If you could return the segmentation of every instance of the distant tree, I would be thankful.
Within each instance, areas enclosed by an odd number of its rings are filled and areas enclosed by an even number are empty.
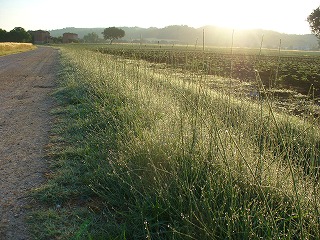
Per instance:
[[[6,30],[2,29],[0,29],[0,42],[7,42],[8,40],[8,34]]]
[[[61,36],[57,37],[51,37],[52,42],[57,44],[58,43],[62,43],[63,39],[63,37]]]
[[[99,42],[99,37],[95,32],[91,32],[93,33],[90,33],[84,36],[83,38],[84,42],[92,43],[96,43]]]
[[[314,33],[319,39],[320,37],[320,7],[318,7],[308,16],[307,20],[310,26],[312,33]]]
[[[101,33],[104,35],[104,39],[106,40],[110,40],[110,44],[112,44],[112,43],[115,39],[119,39],[125,36],[125,31],[121,29],[114,27],[111,27],[104,29],[105,30]]]
[[[20,27],[16,27],[8,33],[9,35],[8,40],[12,42],[31,42],[32,40],[32,35],[31,37],[30,33],[26,32],[24,28]]]

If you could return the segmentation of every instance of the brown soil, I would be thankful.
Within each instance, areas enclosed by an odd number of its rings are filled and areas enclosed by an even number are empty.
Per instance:
[[[28,195],[31,189],[38,187],[45,180],[44,175],[47,168],[47,164],[45,158],[44,148],[48,141],[48,137],[51,119],[49,112],[53,102],[49,94],[53,90],[58,64],[58,50],[48,47],[39,47],[35,50],[7,56],[0,57],[0,240],[12,239],[15,240],[30,239],[26,226],[26,214],[31,204]]]

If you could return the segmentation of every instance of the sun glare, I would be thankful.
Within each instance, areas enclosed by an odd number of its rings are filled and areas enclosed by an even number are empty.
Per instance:
[[[191,27],[199,27],[210,25],[232,28],[233,29],[249,29],[256,28],[294,33],[305,33],[310,32],[306,19],[309,13],[319,5],[318,0],[309,0],[305,2],[286,0],[281,1],[277,0],[262,1],[256,0],[225,0],[221,1],[215,0],[209,1],[203,0],[199,0],[195,3],[190,4],[179,0],[174,1],[170,0],[164,0],[151,4],[150,1],[144,0],[130,1],[126,0],[120,1],[114,1],[92,0],[89,4],[80,1],[75,4],[74,0],[67,1],[61,0],[57,0],[50,8],[49,12],[47,2],[39,0],[30,0],[27,5],[23,0],[7,1],[0,9],[0,22],[4,23],[2,27],[9,30],[19,25],[31,30],[40,29],[48,30],[69,27],[89,27],[126,26],[131,27],[135,26],[148,28],[149,27],[163,27],[171,25],[187,25]]]

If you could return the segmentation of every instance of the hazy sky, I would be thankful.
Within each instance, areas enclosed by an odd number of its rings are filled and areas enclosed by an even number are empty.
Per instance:
[[[22,27],[28,30],[39,30],[37,29],[49,30],[67,27],[107,27],[114,26],[163,27],[170,25],[187,25],[193,27],[200,27],[206,25],[213,25],[234,28],[259,28],[287,33],[303,34],[310,33],[309,26],[306,19],[311,12],[320,5],[320,0],[197,0],[193,1],[181,0],[107,0],[56,0],[52,1],[40,0],[0,0],[0,28],[4,29],[8,31],[16,27]]]

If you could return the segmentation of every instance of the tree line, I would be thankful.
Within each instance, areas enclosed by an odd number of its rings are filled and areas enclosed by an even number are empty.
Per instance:
[[[15,27],[15,28],[8,32],[5,30],[0,28],[0,42],[20,42],[22,43],[33,42],[33,39],[31,34],[23,28],[21,27]],[[125,36],[125,31],[121,29],[114,27],[108,27],[110,28],[105,28],[103,32],[102,33],[104,37],[105,40],[110,40],[110,44],[111,43],[115,40],[121,38]],[[92,32],[84,36],[83,41],[84,42],[96,43],[102,41],[96,33]],[[57,43],[62,42],[62,37],[51,37],[51,39],[53,43]]]
[[[185,40],[192,36],[193,38],[198,35],[199,35],[196,39],[196,44],[201,34],[195,34],[196,29],[186,26],[169,26],[160,30],[156,28],[152,28],[148,29],[148,32],[145,32],[144,37],[156,38],[161,39],[168,39]],[[8,32],[5,30],[0,28],[0,42],[20,42],[24,43],[29,42],[33,42],[32,35],[23,28],[21,27],[16,27]],[[308,16],[307,20],[310,26],[311,31],[319,40],[320,38],[320,7],[318,7]],[[110,40],[110,44],[115,40],[125,37],[125,31],[122,29],[114,27],[108,27],[110,28],[105,28],[102,34],[105,40]],[[82,42],[96,43],[104,41],[98,37],[98,33],[92,32],[84,36]],[[217,31],[224,34],[219,34],[220,36],[224,35],[228,35],[225,30],[211,28],[207,27],[206,33],[209,33],[209,35],[216,35]],[[248,32],[249,39],[242,39],[243,42],[247,42],[251,40],[256,38],[256,32]],[[51,37],[52,42],[56,43],[60,42],[62,37]],[[273,35],[272,39],[278,35],[279,33],[268,31]],[[301,36],[297,35],[295,37],[301,41]],[[219,46],[219,42],[215,42],[214,46],[215,45]],[[227,39],[223,39],[224,44]],[[140,42],[141,40],[141,32],[140,34]],[[195,40],[193,39],[189,39],[190,41]],[[189,41],[185,43],[189,44]],[[249,47],[255,47],[254,45]],[[318,42],[320,47],[320,41],[319,42]]]
[[[197,28],[181,25],[174,25],[161,28],[151,28],[129,27],[121,27],[125,32],[125,36],[120,39],[116,39],[112,42],[133,43],[141,43],[145,44],[149,43],[158,44],[180,44],[193,46],[202,44],[203,30],[205,30],[205,44],[208,46],[216,46],[227,47],[231,45],[232,29],[226,29],[213,26],[205,26],[201,28]],[[279,44],[279,39],[282,39],[282,45],[283,49],[315,50],[318,46],[317,38],[312,34],[301,35],[285,34],[272,31],[255,29],[257,30],[243,30],[235,31],[234,38],[234,46],[239,47],[260,48],[261,36],[264,35],[264,42],[263,46],[267,48],[278,48]],[[104,28],[65,28],[63,29],[50,30],[50,34],[56,37],[60,36],[63,32],[74,32],[78,34],[80,42],[93,43],[102,43],[106,42],[102,33],[104,32]]]
[[[202,29],[196,29],[185,25],[183,26],[176,26],[169,26],[161,29],[155,28],[144,29],[135,27],[136,28],[125,28],[128,33],[127,38],[131,39],[131,42],[148,42],[144,39],[156,39],[155,41],[159,43],[165,43],[196,44],[202,39],[202,31],[205,30],[207,39],[205,44],[217,46],[223,46],[231,41],[231,35],[232,29],[227,29],[211,26],[207,26]],[[315,36],[311,35],[305,35],[283,34],[274,31],[256,30],[246,30],[235,36],[235,40],[236,47],[249,47],[254,48],[260,46],[260,42],[253,40],[261,38],[262,35],[266,35],[265,40],[265,47],[270,48],[277,48],[279,45],[279,39],[282,39],[283,47],[287,49],[312,50],[318,50],[320,46],[319,37],[320,39],[320,6],[308,16],[307,20],[309,23],[311,31]],[[110,28],[106,28],[102,33],[105,40],[110,40],[110,43],[125,36],[125,30],[112,27]],[[83,38],[83,42],[99,43],[103,41],[96,32],[87,33]],[[124,40],[125,42],[129,40]]]
[[[31,34],[21,27],[15,27],[15,28],[8,32],[6,30],[2,29],[0,29],[0,42],[16,42],[27,43],[32,42],[32,38]]]

